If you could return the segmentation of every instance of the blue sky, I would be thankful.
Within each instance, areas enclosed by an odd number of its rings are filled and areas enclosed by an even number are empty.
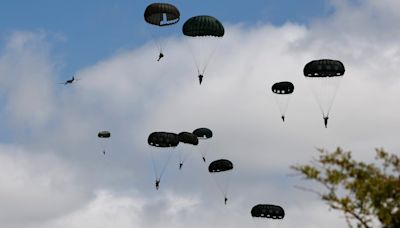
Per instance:
[[[0,37],[3,41],[10,32],[17,30],[38,30],[47,31],[52,39],[52,55],[60,60],[58,76],[61,80],[68,78],[78,69],[94,63],[104,58],[111,56],[118,51],[135,48],[150,40],[146,30],[146,25],[143,19],[143,11],[151,1],[124,0],[109,1],[105,0],[91,0],[85,1],[73,0],[69,1],[57,0],[41,0],[37,1],[15,0],[4,0],[8,2],[0,7]],[[182,1],[169,1],[178,7],[181,13],[182,21],[192,16],[203,14],[213,15],[225,23],[243,23],[247,24],[262,23],[269,23],[280,25],[288,21],[296,23],[307,24],[314,19],[329,16],[333,12],[333,8],[326,0],[307,0],[307,3],[295,0],[252,0],[251,3],[247,1],[215,1],[211,0],[197,1],[180,0]],[[182,22],[176,26],[182,26]]]
[[[313,194],[291,187],[296,185],[321,188],[291,175],[290,165],[308,162],[318,154],[315,148],[335,149],[338,145],[353,152],[353,157],[368,162],[374,159],[374,148],[381,147],[395,153],[400,147],[398,137],[400,82],[397,74],[400,63],[400,0],[293,0],[255,1],[190,0],[172,1],[181,11],[181,22],[165,43],[166,57],[156,63],[157,50],[148,33],[148,26],[143,19],[143,12],[150,1],[64,1],[59,0],[37,1],[3,0],[0,12],[0,200],[0,227],[15,228],[137,228],[187,228],[254,227],[249,211],[257,203],[281,204],[287,214],[280,227],[333,228],[346,226],[341,213],[331,210]],[[158,192],[154,185],[154,175],[149,154],[152,150],[146,139],[152,131],[191,131],[199,127],[207,127],[213,130],[213,137],[208,146],[207,161],[224,158],[232,161],[235,167],[229,191],[229,202],[226,206],[199,153],[178,146],[177,150],[192,152],[182,171],[178,170],[178,157],[173,154]],[[218,44],[208,66],[203,83],[200,87],[190,48],[203,50],[211,49],[208,42],[200,42],[189,48],[180,36],[180,27],[187,18],[201,14],[214,15],[224,24],[225,34]],[[316,98],[303,74],[303,66],[312,59],[337,59],[343,62],[346,69],[329,114],[329,127],[325,129]],[[295,86],[283,123],[270,86],[277,81],[291,81]],[[97,137],[97,132],[108,129],[111,133],[105,156]],[[82,80],[66,86],[58,84],[77,72]]]

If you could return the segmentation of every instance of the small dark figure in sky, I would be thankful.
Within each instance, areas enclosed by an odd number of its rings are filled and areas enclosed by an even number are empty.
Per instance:
[[[284,123],[285,119],[285,116],[281,116],[281,117]]]
[[[182,161],[179,165],[179,170],[181,170],[183,165]]]
[[[68,80],[64,83],[64,85],[71,84],[73,83],[75,79],[73,75],[72,79]]]
[[[198,76],[200,85],[201,85],[203,79],[203,75],[199,74],[201,75]]]
[[[327,128],[328,122],[328,118],[330,117],[327,116],[325,117],[323,117],[325,126],[325,128]]]
[[[156,179],[155,186],[156,186],[156,190],[160,189],[159,188],[160,180],[158,179]]]
[[[65,84],[63,85],[71,84],[75,81],[78,81],[78,79],[75,79],[74,75],[72,78],[64,82],[58,84]]]
[[[225,206],[227,204],[228,198],[226,196],[224,199]]]
[[[164,57],[163,53],[160,52],[159,56],[157,61],[161,61],[159,60]]]
[[[206,161],[205,157],[202,157],[203,161],[206,162]]]
[[[104,149],[103,152],[104,156],[106,152]]]

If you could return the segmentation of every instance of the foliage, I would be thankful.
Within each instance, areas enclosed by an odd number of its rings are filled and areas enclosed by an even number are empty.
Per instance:
[[[353,159],[350,151],[344,152],[341,148],[337,148],[333,153],[319,148],[319,158],[307,165],[297,165],[290,167],[298,172],[306,179],[313,180],[321,184],[326,188],[324,192],[307,189],[316,193],[333,209],[342,211],[345,215],[346,220],[349,227],[355,224],[359,227],[372,227],[372,222],[379,222],[383,228],[391,228],[400,227],[400,159],[398,155],[386,153],[383,149],[376,149],[376,157],[377,163],[373,163],[369,164],[359,161]]]

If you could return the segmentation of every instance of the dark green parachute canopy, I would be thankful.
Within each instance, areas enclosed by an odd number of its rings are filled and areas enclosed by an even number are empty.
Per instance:
[[[304,72],[304,76],[309,77],[328,77],[341,76],[344,74],[345,70],[343,63],[337,60],[321,59],[323,60],[314,60],[306,64],[303,71]]]
[[[154,132],[150,134],[148,138],[148,144],[152,146],[159,147],[175,147],[179,144],[178,135],[174,133],[164,132]]]
[[[178,134],[178,135],[179,142],[186,143],[184,144],[198,145],[199,141],[197,137],[197,136],[192,133],[188,132],[182,132]]]
[[[166,3],[153,3],[148,6],[147,7],[144,13],[144,17],[145,21],[151,24],[159,26],[165,26],[174,24],[178,22],[180,18],[180,13],[179,11],[174,5]],[[165,14],[165,19],[164,17]]]
[[[111,134],[109,131],[101,131],[98,133],[98,137],[101,138],[110,138]]]
[[[287,81],[282,81],[284,82],[278,82],[274,84],[273,84],[272,88],[272,92],[276,94],[292,94],[294,90],[294,86],[291,82]]]
[[[184,35],[192,37],[204,36],[208,36],[221,37],[224,35],[224,28],[222,24],[215,18],[211,16],[207,16],[201,15],[203,16],[196,16],[188,19],[184,24],[182,30]]]
[[[218,160],[211,162],[208,168],[209,172],[212,173],[227,171],[231,170],[233,169],[233,165],[231,161],[225,159],[222,159]]]
[[[285,215],[285,213],[282,207],[276,205],[264,204],[258,204],[251,209],[251,213],[252,217],[266,218],[279,219],[283,219]]]
[[[198,128],[193,131],[193,134],[197,136],[199,138],[205,139],[212,138],[213,134],[213,133],[210,129],[206,128]]]

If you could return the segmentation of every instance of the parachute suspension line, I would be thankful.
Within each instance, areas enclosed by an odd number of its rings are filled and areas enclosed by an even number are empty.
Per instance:
[[[209,64],[212,57],[216,51],[219,43],[219,39],[215,41],[211,48],[211,49],[206,50],[209,52],[205,55],[202,55],[196,52],[200,50],[196,50],[196,43],[199,41],[195,41],[192,39],[201,39],[198,37],[192,37],[185,40],[188,42],[186,42],[189,47],[190,51],[198,73],[198,75],[204,75],[206,70],[207,69]],[[197,59],[197,54],[199,54],[199,56]]]
[[[278,105],[278,108],[280,112],[281,116],[286,116],[286,111],[290,102],[291,96],[291,94],[274,94],[274,96],[275,100]]]
[[[337,81],[334,86],[336,87],[335,91],[334,91],[332,100],[331,104],[330,104],[326,114],[326,117],[328,117],[331,109],[333,105],[333,103],[337,95],[337,93],[339,89],[342,79],[342,77],[338,77],[336,81]]]
[[[224,191],[223,193],[225,197],[227,197],[229,185],[230,185],[230,181],[232,173],[232,171],[228,171],[229,173],[227,175],[227,179],[224,186],[223,185],[224,189],[223,189]]]
[[[207,151],[208,149],[204,143],[209,143],[207,142],[200,143],[202,142],[198,143],[200,144],[197,148],[198,151],[202,158],[203,163],[207,164],[206,163],[206,161]]]
[[[190,151],[187,151],[185,155],[185,153],[180,153],[179,156],[180,161],[182,164],[188,160],[191,154]]]
[[[227,197],[228,189],[230,181],[231,173],[233,171],[226,171],[230,173],[227,173],[223,174],[225,178],[219,177],[221,178],[214,177],[211,175],[219,175],[217,174],[215,174],[209,173],[211,177],[215,183],[221,193],[225,198]],[[216,179],[222,179],[225,181],[219,181]],[[225,182],[223,183],[218,183],[220,182]],[[221,173],[219,174],[220,175],[221,175]]]
[[[332,97],[330,102],[328,101],[327,100],[326,106],[326,110],[323,110],[323,118],[328,117],[328,114],[333,102],[333,97]],[[331,78],[327,78],[327,80],[323,80],[322,83],[323,81],[323,88],[328,88],[329,84],[330,84]],[[328,89],[325,89],[324,92],[324,97],[329,97],[329,93]]]
[[[321,113],[323,117],[325,117],[324,108],[322,104],[323,102],[319,97],[318,90],[317,92],[318,87],[317,87],[318,85],[314,85],[317,81],[315,80],[318,80],[321,84],[321,80],[323,80],[324,79],[316,78],[310,78],[312,79],[308,79],[308,83],[311,88],[313,94],[316,99],[317,102]],[[324,85],[320,85],[318,86],[326,86]],[[323,84],[323,81],[322,82]]]
[[[193,59],[193,61],[195,64],[198,74],[198,75],[202,74],[200,72],[199,64],[198,66],[198,61],[196,57],[194,52],[190,46],[189,42],[187,42],[190,50],[191,55]]]
[[[105,155],[107,150],[107,143],[106,139],[102,138],[100,138],[100,141],[101,153]]]
[[[216,44],[213,48],[211,52],[206,59],[205,62],[203,69],[201,73],[203,76],[209,64],[211,59],[215,52],[217,48],[218,44]]]
[[[333,104],[333,101],[337,93],[337,90],[340,83],[341,78],[333,77],[335,78],[314,78],[308,79],[309,84],[312,90],[314,97],[315,97],[323,117],[327,117]]]
[[[157,39],[152,32],[149,31],[149,29],[147,29],[148,34],[150,35],[153,42],[156,47],[161,54],[163,50],[162,49],[162,44],[161,40]]]
[[[151,160],[152,162],[153,170],[155,175],[155,179],[158,180],[159,177],[157,167],[154,156],[153,157],[153,153],[154,152],[150,151]]]
[[[188,155],[185,156],[182,150],[178,150],[179,161],[179,165],[183,164],[181,165],[183,165],[187,159]]]
[[[169,150],[167,159],[162,166],[162,168],[159,176],[159,180],[160,180],[164,173],[168,164],[170,159],[171,159],[173,153],[171,153],[175,151],[170,151]]]

